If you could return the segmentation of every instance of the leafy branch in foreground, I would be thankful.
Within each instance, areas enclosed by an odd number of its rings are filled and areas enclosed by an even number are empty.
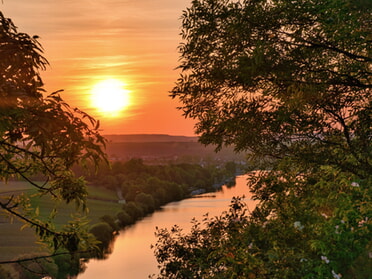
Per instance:
[[[261,0],[253,1],[211,0],[194,0],[182,15],[182,42],[179,46],[181,75],[171,93],[181,104],[180,108],[185,116],[197,120],[196,129],[203,144],[230,145],[239,151],[247,151],[252,161],[264,171],[251,176],[249,182],[253,196],[259,203],[251,215],[245,218],[237,233],[227,225],[234,220],[222,213],[223,226],[221,230],[214,229],[215,220],[207,220],[203,227],[195,227],[189,234],[181,235],[178,228],[173,231],[158,231],[158,243],[154,249],[162,271],[157,278],[342,278],[368,278],[371,273],[371,218],[372,150],[371,41],[371,2],[360,0],[310,1],[306,0],[278,1]]]
[[[61,91],[54,92],[44,97],[43,83],[39,71],[45,69],[49,62],[42,56],[43,49],[36,38],[23,33],[19,33],[13,23],[0,12],[0,165],[0,178],[6,182],[12,179],[21,179],[31,184],[40,196],[48,195],[57,201],[62,200],[67,203],[74,202],[78,208],[84,208],[87,194],[84,178],[75,177],[71,170],[72,166],[76,164],[85,165],[90,162],[97,167],[100,161],[106,161],[106,156],[104,152],[105,140],[99,133],[99,122],[87,114],[75,108],[71,108],[60,96]],[[77,222],[70,223],[61,231],[55,229],[51,222],[42,220],[31,206],[27,199],[14,195],[8,196],[4,194],[0,196],[0,208],[11,216],[19,219],[34,228],[39,238],[47,242],[55,249],[64,247],[71,252],[87,248],[91,244],[96,245],[89,233]]]

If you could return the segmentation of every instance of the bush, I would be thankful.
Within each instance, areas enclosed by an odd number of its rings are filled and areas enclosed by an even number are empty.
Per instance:
[[[127,212],[133,219],[133,220],[137,220],[144,216],[145,215],[143,209],[134,202],[132,201],[125,204],[123,206],[123,210]]]
[[[68,250],[60,250],[56,252],[58,253],[62,253],[58,255],[53,257],[55,263],[57,264],[58,268],[58,275],[56,278],[58,279],[75,278],[79,273],[84,271],[85,269],[85,265],[83,261],[80,261],[80,258],[76,256],[72,257],[67,251]]]
[[[125,211],[121,211],[117,213],[117,218],[119,221],[121,227],[124,227],[133,224],[134,222],[133,218]]]
[[[101,221],[107,223],[111,227],[114,232],[120,231],[119,230],[120,228],[119,227],[116,223],[112,216],[108,215],[105,215],[100,218]]]
[[[154,212],[155,208],[155,202],[153,196],[149,194],[143,193],[138,193],[135,198],[135,202],[142,206],[142,207],[146,213],[150,213]]]
[[[154,196],[155,202],[157,207],[166,203],[167,201],[167,197],[165,189],[161,188],[158,189],[157,188],[154,194]]]
[[[176,200],[180,200],[184,197],[184,193],[182,188],[181,185],[177,184],[178,183],[169,182],[166,187],[166,191],[171,202],[172,201]]]
[[[94,224],[90,230],[91,233],[95,236],[98,241],[100,241],[103,246],[108,246],[113,238],[113,233],[114,231],[110,225],[105,222]]]

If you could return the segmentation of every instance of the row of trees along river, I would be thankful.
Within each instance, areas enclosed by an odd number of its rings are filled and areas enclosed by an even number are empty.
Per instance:
[[[251,211],[256,204],[250,198],[249,188],[247,185],[247,177],[244,175],[236,177],[236,184],[229,186],[224,184],[217,192],[211,193],[207,193],[190,198],[175,202],[168,203],[159,210],[145,217],[135,224],[122,230],[115,240],[112,253],[106,260],[90,260],[87,265],[85,271],[77,277],[80,279],[89,279],[108,278],[112,279],[131,278],[147,278],[149,275],[158,273],[157,262],[152,247],[156,242],[155,232],[157,228],[170,228],[177,224],[186,232],[190,231],[192,225],[191,220],[195,218],[201,221],[207,213],[211,217],[221,215],[222,211],[227,211],[233,197],[242,196],[246,196],[245,201]]]
[[[105,253],[110,253],[110,244],[113,233],[117,232],[121,229],[134,223],[138,220],[160,208],[167,203],[184,199],[193,195],[208,192],[212,192],[220,188],[223,183],[229,182],[233,182],[238,168],[234,162],[228,162],[223,165],[215,165],[201,166],[197,164],[159,165],[145,165],[141,159],[132,159],[126,162],[114,162],[111,168],[103,166],[99,170],[98,174],[87,178],[98,186],[107,188],[116,193],[119,201],[122,205],[122,209],[117,212],[109,212],[100,218],[102,222],[96,224],[91,228],[91,232],[95,235],[102,245],[98,257],[105,257]]]
[[[88,195],[88,204],[92,199],[101,204],[98,209],[97,203],[91,203],[90,210],[96,213],[88,215],[88,220],[97,215],[97,210],[102,215],[88,223],[89,230],[98,240],[97,249],[82,253],[76,253],[73,258],[63,249],[57,250],[55,257],[22,262],[22,268],[18,263],[2,266],[4,276],[19,276],[27,278],[36,278],[41,274],[63,279],[70,276],[74,276],[85,270],[87,261],[93,258],[102,260],[110,257],[113,247],[122,244],[115,244],[118,239],[133,242],[125,236],[139,226],[136,221],[151,220],[155,210],[163,213],[163,205],[182,200],[194,195],[219,190],[223,184],[234,184],[236,172],[239,170],[234,162],[226,162],[222,164],[210,164],[203,166],[199,164],[165,164],[159,165],[145,164],[142,159],[132,159],[125,162],[114,161],[110,167],[105,164],[101,165],[98,172],[94,174],[87,174],[81,167],[75,167],[74,171],[78,175],[86,174],[88,182],[88,192],[97,191],[101,189],[112,194],[104,196],[99,191],[98,194]],[[39,196],[31,196],[31,203],[37,206],[41,216],[52,210],[53,203],[41,203]],[[30,252],[17,258],[33,259],[47,255],[47,252]],[[138,258],[143,251],[147,258],[151,252],[147,246],[148,250],[138,249]],[[155,227],[146,231],[146,235],[154,235]],[[144,233],[142,241],[149,241]],[[64,205],[61,213],[66,214]],[[56,222],[64,222],[57,218]],[[139,233],[136,237],[142,239]],[[156,258],[152,254],[153,262]],[[35,176],[36,180],[41,178]],[[149,271],[154,272],[151,268]]]

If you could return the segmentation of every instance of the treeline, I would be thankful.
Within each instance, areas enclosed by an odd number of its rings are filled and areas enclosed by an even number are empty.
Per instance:
[[[96,186],[108,188],[117,193],[118,201],[122,203],[122,209],[118,212],[112,212],[101,217],[101,222],[92,226],[91,231],[100,242],[100,251],[94,257],[103,257],[110,252],[110,244],[116,232],[125,227],[134,223],[146,215],[151,213],[165,204],[173,201],[177,201],[189,197],[194,191],[199,193],[215,191],[216,189],[227,181],[231,181],[236,175],[237,167],[234,162],[228,162],[221,166],[213,165],[209,165],[204,167],[197,164],[155,165],[145,165],[142,159],[132,159],[126,162],[114,162],[111,167],[105,166],[100,167],[99,171],[96,175],[88,177],[88,181]]]
[[[190,197],[193,193],[197,193],[216,191],[221,185],[234,180],[238,167],[234,162],[229,162],[222,165],[214,164],[203,166],[198,164],[150,165],[145,164],[142,159],[132,159],[125,162],[114,162],[110,166],[104,165],[100,166],[97,173],[88,175],[79,167],[75,167],[74,171],[78,176],[85,175],[88,182],[92,185],[109,189],[116,193],[118,199],[109,201],[105,198],[101,199],[108,202],[122,202],[122,208],[116,212],[109,212],[101,217],[99,222],[91,225],[90,232],[95,236],[97,249],[71,254],[66,250],[62,249],[55,251],[55,255],[51,257],[47,252],[27,254],[18,257],[16,263],[5,266],[0,266],[0,278],[40,278],[41,274],[62,279],[77,275],[86,268],[86,262],[92,258],[103,259],[110,254],[114,243],[115,237],[120,230],[134,223],[167,203]]]

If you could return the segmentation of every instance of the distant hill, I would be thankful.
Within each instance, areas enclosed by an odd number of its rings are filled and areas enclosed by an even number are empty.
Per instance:
[[[179,136],[175,136],[163,134],[124,134],[122,135],[104,135],[104,136],[108,141],[113,143],[126,142],[135,142],[139,143],[148,142],[196,142],[198,141],[198,137]]]
[[[173,160],[179,160],[183,159],[200,161],[208,159],[221,161],[240,160],[242,159],[242,154],[235,154],[231,147],[224,148],[218,153],[215,152],[215,146],[205,146],[198,142],[198,137],[178,136],[174,136],[162,134],[130,134],[128,135],[105,135],[105,137],[108,141],[106,151],[110,160],[127,160],[133,158],[141,158],[145,160],[156,160],[160,159]]]

